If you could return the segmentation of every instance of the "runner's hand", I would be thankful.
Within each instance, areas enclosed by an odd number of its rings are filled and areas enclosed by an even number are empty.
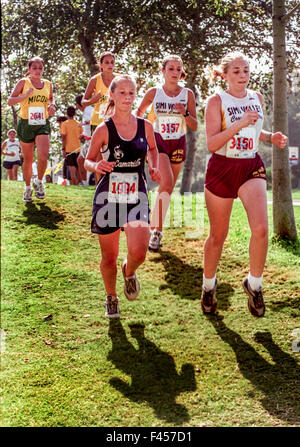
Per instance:
[[[283,132],[277,132],[273,134],[272,135],[271,140],[272,144],[273,144],[282,149],[285,148],[288,138],[288,137],[283,134],[281,133]]]
[[[174,111],[183,115],[187,114],[186,113],[186,109],[185,106],[181,103],[175,103],[174,107]]]
[[[161,176],[159,170],[156,168],[151,168],[149,165],[149,172],[152,180],[158,183],[160,183],[161,179]]]
[[[54,104],[51,104],[48,108],[48,114],[49,116],[53,116],[55,113],[56,109]]]
[[[96,168],[96,172],[100,174],[104,174],[108,172],[112,172],[114,167],[115,162],[110,162],[103,160],[99,160],[101,161],[97,163]]]
[[[244,125],[241,127],[246,127],[250,125],[254,125],[256,122],[258,118],[258,112],[256,111],[249,111],[247,106],[247,108],[244,114],[240,120],[240,123]]]
[[[34,91],[34,88],[32,87],[30,87],[25,93],[25,94],[28,98]]]

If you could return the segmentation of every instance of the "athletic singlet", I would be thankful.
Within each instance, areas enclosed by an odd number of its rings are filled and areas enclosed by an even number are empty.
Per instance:
[[[254,158],[258,151],[259,139],[262,130],[263,122],[263,113],[261,104],[258,96],[256,92],[247,89],[247,95],[243,98],[237,98],[222,90],[217,92],[221,99],[222,105],[222,131],[229,127],[238,120],[241,119],[247,108],[251,111],[258,111],[258,119],[254,125],[250,125],[242,129],[233,137],[220,149],[214,153],[221,155],[224,155],[228,158],[239,158],[237,159]]]
[[[105,151],[102,155],[105,160],[115,162],[114,168],[111,173],[106,173],[100,180],[98,184],[96,195],[100,192],[108,192],[108,202],[133,204],[138,202],[138,192],[147,193],[146,177],[144,170],[144,163],[147,155],[148,145],[145,132],[145,122],[142,118],[137,118],[137,131],[135,137],[131,140],[125,140],[118,134],[117,129],[111,117],[105,123],[108,129],[109,136],[108,145]]]
[[[9,153],[13,153],[16,155],[12,156],[4,156],[3,162],[4,161],[12,162],[20,160],[19,151],[20,147],[19,143],[19,139],[15,138],[15,141],[11,141],[8,139],[4,140],[7,144],[5,150],[5,152]]]
[[[28,78],[24,78],[25,81],[23,89],[20,95],[23,95],[30,88],[34,88],[33,94],[23,100],[20,104],[20,108],[19,117],[23,119],[28,119],[28,124],[33,125],[42,125],[46,124],[46,120],[48,117],[48,103],[50,95],[51,83],[47,80],[42,79],[43,84],[44,82],[43,88],[39,89],[35,88],[32,84],[30,78],[26,77]]]
[[[106,119],[105,113],[108,103],[108,92],[109,88],[108,86],[107,88],[102,79],[101,73],[100,73],[95,76],[96,80],[96,83],[94,95],[101,93],[102,96],[100,100],[94,104],[94,108],[90,123],[91,125],[96,126],[98,125]],[[119,76],[119,74],[113,72],[114,76]]]
[[[149,114],[148,118],[153,124],[155,132],[160,134],[163,140],[173,140],[178,139],[186,133],[186,127],[185,120],[182,114],[174,111],[174,105],[177,103],[182,103],[186,109],[187,108],[188,98],[188,92],[187,88],[183,87],[179,94],[175,97],[171,97],[166,94],[163,88],[157,88],[153,102],[152,108]]]

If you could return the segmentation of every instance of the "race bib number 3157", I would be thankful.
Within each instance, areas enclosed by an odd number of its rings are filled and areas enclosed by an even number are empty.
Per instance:
[[[173,139],[177,139],[181,137],[182,118],[179,116],[165,115],[167,116],[159,116],[158,121],[159,119],[159,132],[161,136],[164,140]]]
[[[138,201],[138,173],[114,173],[114,172],[110,174],[109,186],[108,199],[109,202],[117,203],[121,203],[136,204]]]

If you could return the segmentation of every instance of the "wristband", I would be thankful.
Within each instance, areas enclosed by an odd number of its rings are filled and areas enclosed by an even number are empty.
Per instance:
[[[270,132],[266,132],[266,143],[271,143],[271,139],[273,134]]]
[[[190,113],[187,109],[186,112],[186,113],[182,116],[187,117],[191,114]]]

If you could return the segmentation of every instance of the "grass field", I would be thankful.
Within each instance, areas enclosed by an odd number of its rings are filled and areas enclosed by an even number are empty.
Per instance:
[[[165,228],[162,250],[158,253],[148,253],[146,261],[137,272],[142,286],[137,302],[128,302],[123,293],[122,275],[119,269],[118,290],[120,299],[121,319],[112,321],[104,317],[104,290],[99,271],[99,251],[97,237],[90,233],[91,206],[94,188],[46,186],[47,199],[26,204],[22,201],[23,183],[2,181],[2,298],[1,302],[2,354],[1,372],[2,402],[1,426],[161,427],[300,426],[300,354],[298,350],[300,334],[300,248],[271,243],[264,275],[264,292],[267,308],[265,319],[255,320],[247,310],[247,300],[240,283],[248,271],[248,249],[249,231],[244,210],[239,202],[235,203],[228,237],[218,271],[218,315],[214,317],[203,316],[200,305],[203,245],[208,229],[207,217],[202,206],[200,231],[204,230],[199,239],[186,239],[186,227]],[[170,215],[177,217],[182,211],[181,196],[175,194]],[[119,267],[126,253],[126,240],[122,233],[120,248]],[[295,206],[295,215],[299,230],[300,220],[300,206]]]

